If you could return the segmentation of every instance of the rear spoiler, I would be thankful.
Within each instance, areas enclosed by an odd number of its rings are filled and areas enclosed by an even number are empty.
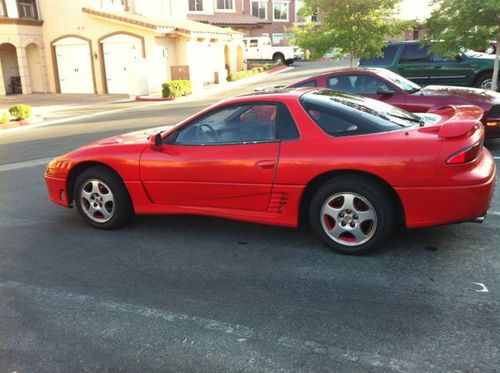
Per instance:
[[[482,126],[481,119],[483,116],[484,112],[480,107],[471,105],[456,106],[454,105],[448,105],[448,106],[429,111],[430,112],[441,116],[445,118],[438,133],[438,138],[452,138],[461,137],[473,133],[480,126]]]

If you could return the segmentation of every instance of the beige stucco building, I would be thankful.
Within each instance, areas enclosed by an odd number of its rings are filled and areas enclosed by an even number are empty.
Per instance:
[[[0,0],[0,51],[1,65],[0,94],[43,92],[74,93],[98,93],[142,95],[160,92],[162,82],[172,79],[191,79],[195,91],[208,84],[224,83],[228,73],[245,69],[241,34],[230,29],[221,28],[187,19],[189,1],[173,0]]]

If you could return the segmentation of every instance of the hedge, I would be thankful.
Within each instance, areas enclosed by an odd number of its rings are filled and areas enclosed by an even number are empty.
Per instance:
[[[7,111],[4,111],[0,112],[0,124],[5,124],[10,122],[11,116],[9,112]]]
[[[17,120],[22,120],[26,119],[30,117],[32,112],[32,108],[28,105],[19,104],[14,106],[9,109],[9,113]]]
[[[191,81],[187,80],[173,80],[162,84],[162,97],[178,97],[188,95],[192,93]]]
[[[230,74],[228,77],[228,81],[233,81],[249,77],[258,73],[260,73],[266,71],[275,67],[279,65],[277,64],[267,64],[262,66],[254,68],[250,70],[241,71],[234,73]]]

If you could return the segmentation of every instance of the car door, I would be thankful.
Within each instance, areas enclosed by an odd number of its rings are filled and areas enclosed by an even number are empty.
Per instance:
[[[243,104],[226,106],[212,111],[192,121],[169,136],[167,142],[159,152],[151,148],[143,153],[141,160],[141,178],[144,186],[153,203],[170,205],[260,211],[265,211],[268,207],[275,170],[277,166],[279,143],[276,137],[275,120],[278,105],[273,103],[247,103]]]
[[[473,77],[475,73],[474,68],[470,62],[459,56],[455,59],[448,59],[442,58],[435,54],[431,54],[429,84],[452,85],[467,85],[468,82],[473,81]]]
[[[430,84],[429,76],[430,74],[430,57],[428,54],[427,47],[421,47],[419,43],[409,43],[404,46],[399,58],[399,60],[394,69],[397,73],[414,82],[421,85],[426,85]]]
[[[261,50],[259,44],[259,40],[257,39],[247,39],[246,55],[246,59],[252,59],[257,60],[261,59],[262,53],[261,55]]]

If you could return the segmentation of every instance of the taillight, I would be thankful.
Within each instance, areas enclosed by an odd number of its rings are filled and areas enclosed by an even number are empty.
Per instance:
[[[450,155],[445,161],[446,164],[463,164],[471,162],[475,160],[478,156],[482,148],[482,141],[475,144],[466,148],[460,150]]]

